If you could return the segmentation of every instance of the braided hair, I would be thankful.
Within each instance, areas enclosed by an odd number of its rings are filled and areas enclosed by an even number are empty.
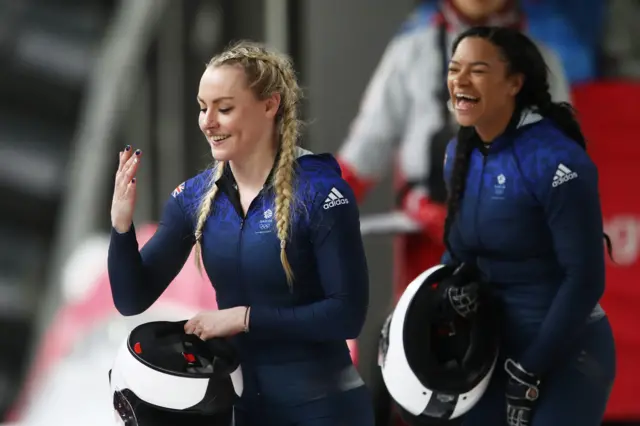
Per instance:
[[[302,93],[297,81],[292,63],[288,57],[270,50],[261,44],[243,40],[232,45],[223,52],[211,59],[206,67],[218,67],[226,65],[241,67],[245,72],[250,87],[258,99],[266,99],[276,93],[280,94],[281,99],[279,109],[276,115],[276,122],[279,139],[279,152],[273,176],[273,186],[275,193],[275,216],[277,235],[280,241],[280,259],[290,288],[292,288],[294,278],[293,271],[287,258],[286,248],[291,226],[291,219],[294,202],[294,169],[296,154],[296,148],[299,136],[300,122],[298,116],[298,108]],[[202,239],[204,225],[211,212],[213,201],[217,193],[215,182],[222,174],[225,162],[218,162],[208,191],[201,201],[195,233],[196,244],[195,251],[197,267],[201,268]]]
[[[469,37],[483,38],[498,48],[507,63],[507,73],[512,74],[521,74],[525,77],[523,84],[515,99],[514,119],[510,121],[506,131],[514,130],[518,123],[517,117],[527,108],[535,108],[540,115],[551,120],[566,136],[580,145],[583,149],[587,149],[586,141],[576,117],[573,107],[567,102],[556,103],[552,101],[548,79],[548,68],[540,51],[530,38],[515,29],[503,27],[488,27],[481,26],[470,28],[459,35],[453,43],[452,52],[453,54],[462,40]],[[448,235],[464,195],[471,154],[480,139],[473,127],[460,126],[458,131],[447,205],[448,214],[445,223],[444,242],[452,257],[455,257],[448,242]],[[612,244],[608,235],[604,234],[608,254],[612,259]]]

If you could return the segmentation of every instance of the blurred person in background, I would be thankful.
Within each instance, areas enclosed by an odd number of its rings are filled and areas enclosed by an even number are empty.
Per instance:
[[[527,17],[527,26],[528,34],[539,42],[550,48],[558,55],[566,74],[568,82],[572,86],[598,80],[602,74],[601,57],[601,50],[605,24],[606,9],[617,2],[608,2],[600,0],[522,0],[522,5]]]
[[[132,220],[136,196],[136,174],[143,154],[128,147],[121,154],[111,212],[112,228],[108,266],[114,305],[124,315],[137,315],[151,306],[181,269],[194,246],[198,265],[202,263],[216,291],[219,310],[198,313],[185,324],[185,332],[204,338],[229,337],[239,352],[244,378],[244,392],[236,414],[236,425],[373,426],[373,412],[369,393],[352,362],[346,340],[359,336],[368,308],[368,272],[359,223],[359,211],[350,187],[341,177],[338,164],[331,155],[314,155],[297,147],[300,91],[290,60],[253,43],[240,42],[212,59],[201,78],[198,96],[200,106],[199,125],[212,149],[215,166],[182,184],[169,197],[158,230],[139,252]]]
[[[596,166],[586,152],[586,142],[570,104],[552,102],[544,59],[533,42],[517,30],[494,27],[477,27],[465,31],[455,43],[448,73],[449,94],[460,129],[446,151],[445,175],[450,193],[447,203],[448,213],[445,225],[446,252],[442,263],[455,264],[462,262],[476,264],[501,307],[502,320],[500,357],[488,388],[480,401],[465,417],[463,426],[497,425],[524,426],[570,425],[599,426],[602,420],[615,375],[615,346],[609,321],[599,303],[605,288],[605,270],[604,235],[611,257],[611,244],[604,232]]]
[[[621,0],[608,3],[608,9],[606,17],[606,30],[602,44],[605,61],[604,76],[610,79],[617,79],[629,81],[638,81],[640,77],[640,38],[638,34],[637,26],[640,19],[640,2],[633,0]]]
[[[344,177],[353,189],[359,202],[363,201],[367,194],[384,176],[391,164],[397,161],[396,203],[398,207],[421,225],[423,232],[398,238],[395,247],[396,265],[394,273],[394,300],[417,275],[431,266],[438,263],[444,249],[442,242],[445,209],[446,191],[442,176],[442,168],[445,146],[454,134],[455,126],[446,105],[448,97],[445,81],[450,48],[453,38],[468,27],[482,24],[526,29],[525,17],[517,0],[440,0],[422,2],[387,47],[362,99],[360,110],[338,155]],[[556,55],[551,51],[541,46],[541,50],[550,69],[551,93],[555,101],[569,101],[569,90],[563,69]]]

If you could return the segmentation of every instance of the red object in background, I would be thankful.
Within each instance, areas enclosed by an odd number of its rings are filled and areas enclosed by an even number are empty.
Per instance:
[[[410,282],[414,280],[418,275],[433,266],[439,264],[445,248],[441,241],[433,241],[428,235],[421,233],[395,237],[394,242],[394,267],[393,292],[394,298],[393,303],[396,303]]]
[[[358,203],[361,203],[371,189],[375,185],[375,181],[367,179],[364,179],[358,176],[353,168],[341,158],[337,158],[341,171],[342,178],[348,183],[353,192]]]
[[[576,87],[573,92],[573,103],[577,110],[583,131],[588,142],[588,151],[599,169],[601,199],[606,231],[612,240],[614,258],[617,264],[607,261],[607,282],[602,304],[611,322],[615,338],[617,355],[617,373],[606,415],[606,420],[640,420],[640,405],[638,401],[638,378],[640,374],[640,334],[638,330],[640,322],[640,192],[637,188],[640,184],[640,142],[636,134],[638,115],[632,101],[640,96],[640,84],[623,82],[602,82]]]

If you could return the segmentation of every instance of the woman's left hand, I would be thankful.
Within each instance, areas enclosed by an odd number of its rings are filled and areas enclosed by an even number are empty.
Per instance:
[[[217,337],[226,337],[235,335],[244,331],[244,324],[247,307],[241,306],[222,310],[204,311],[199,313],[189,320],[184,327],[185,333],[197,335],[201,340],[206,340]]]
[[[539,397],[539,392],[540,380],[534,375],[528,372],[519,364],[508,358],[504,367],[509,377],[507,383],[506,391],[507,423],[508,426],[531,426],[534,412],[535,404]]]

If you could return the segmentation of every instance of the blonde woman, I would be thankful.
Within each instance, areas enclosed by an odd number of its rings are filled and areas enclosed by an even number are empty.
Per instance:
[[[136,195],[135,177],[143,155],[129,147],[121,152],[111,213],[113,229],[109,254],[109,271],[114,304],[123,315],[136,315],[151,306],[181,269],[195,244],[197,265],[203,265],[216,290],[219,310],[200,313],[188,321],[184,330],[205,339],[228,336],[239,351],[244,375],[244,392],[235,417],[237,425],[373,426],[370,396],[351,360],[346,340],[359,336],[368,308],[368,272],[359,225],[359,211],[352,192],[342,177],[336,161],[329,155],[314,155],[296,146],[299,131],[298,110],[301,94],[290,60],[255,43],[240,42],[212,59],[201,78],[197,99],[200,106],[199,123],[216,162],[211,169],[179,185],[168,199],[159,228],[151,240],[139,252],[132,220]]]

